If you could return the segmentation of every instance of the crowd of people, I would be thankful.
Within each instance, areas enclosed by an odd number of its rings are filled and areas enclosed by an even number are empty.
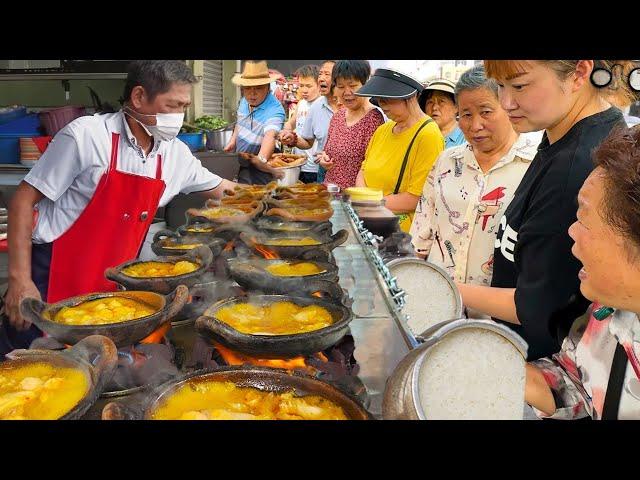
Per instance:
[[[253,131],[272,149],[271,138],[309,153],[301,179],[306,182],[318,181],[344,188],[356,186],[382,190],[386,207],[398,215],[401,229],[411,234],[416,254],[445,269],[459,288],[468,318],[491,318],[509,326],[528,342],[526,400],[541,418],[640,418],[640,303],[640,275],[640,130],[633,115],[624,115],[622,109],[637,100],[635,91],[623,82],[602,86],[591,80],[595,68],[614,68],[607,60],[487,61],[464,72],[456,83],[440,78],[424,84],[400,72],[381,68],[372,73],[366,60],[340,60],[301,68],[298,72],[303,98],[296,113],[273,137],[264,135],[271,123],[256,124]],[[631,61],[618,61],[627,73],[638,66]],[[246,109],[238,111],[240,126],[247,122]],[[257,143],[245,152],[265,154]]]
[[[529,344],[525,398],[538,416],[554,418],[640,418],[640,130],[633,111],[622,114],[628,105],[637,106],[637,93],[623,78],[639,67],[632,61],[616,61],[622,79],[602,85],[593,80],[594,71],[615,68],[608,60],[488,60],[465,71],[456,83],[439,78],[424,85],[407,74],[388,69],[372,70],[365,60],[328,60],[319,65],[305,65],[296,72],[301,100],[289,119],[269,85],[276,79],[265,61],[247,61],[233,80],[242,93],[233,134],[224,151],[240,153],[239,183],[265,184],[282,174],[267,163],[273,153],[287,146],[306,156],[301,181],[381,189],[387,207],[398,216],[401,230],[410,233],[416,255],[446,270],[460,290],[467,318],[490,318],[511,327]],[[103,276],[104,268],[136,257],[157,207],[166,205],[177,193],[199,193],[206,198],[219,198],[237,185],[207,171],[182,143],[176,140],[196,77],[183,63],[175,61],[135,61],[130,68],[121,112],[81,118],[64,127],[17,190],[9,211],[9,288],[4,300],[10,323],[0,325],[0,349],[22,347],[41,334],[18,312],[21,300],[29,296],[52,302],[85,292],[110,289]],[[36,205],[40,213],[34,230],[31,216]],[[120,232],[117,245],[108,240],[112,231]],[[77,264],[85,265],[85,275],[76,275]]]

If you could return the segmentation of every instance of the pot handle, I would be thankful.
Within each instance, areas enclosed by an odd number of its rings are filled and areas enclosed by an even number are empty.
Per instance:
[[[121,271],[121,270],[115,267],[110,267],[105,270],[104,275],[107,279],[117,283],[120,285],[124,286],[126,282],[127,278]]]
[[[219,247],[219,242],[211,243],[211,247],[205,246],[200,246],[190,251],[185,255],[178,258],[185,259],[191,259],[202,264],[202,265],[206,270],[212,262],[214,257],[214,253],[212,252],[212,248]]]
[[[166,238],[167,237],[180,238],[180,236],[178,233],[168,229],[164,229],[159,231],[154,235],[153,240],[154,243],[160,240],[164,237]]]
[[[302,284],[292,282],[292,291],[294,295],[296,291],[302,292],[310,296],[312,293],[319,292],[324,293],[328,295],[333,303],[342,303],[342,300],[345,294],[342,288],[337,283],[325,280],[314,279],[306,281]]]
[[[117,348],[112,340],[102,335],[91,335],[80,341],[69,350],[63,352],[63,355],[73,356],[84,360],[90,364],[96,378],[96,388],[101,391],[106,382],[111,379],[116,370],[118,363],[118,357]]]
[[[28,320],[32,323],[37,325],[41,323],[42,315],[43,311],[47,308],[47,304],[38,299],[31,297],[27,297],[22,300],[20,304],[20,312],[24,318]]]
[[[169,306],[167,310],[166,317],[167,319],[171,319],[177,315],[187,302],[189,298],[189,290],[187,286],[180,284],[176,288],[173,292],[169,294],[165,297]]]
[[[103,409],[101,417],[102,420],[136,420],[136,413],[133,409],[126,405],[118,401],[114,401],[107,404]]]
[[[308,250],[300,254],[300,259],[305,260],[311,260],[328,261],[330,256],[330,250],[323,248],[318,249]]]
[[[332,249],[336,247],[345,243],[348,238],[349,234],[347,230],[346,229],[342,229],[337,232],[331,237],[331,241],[325,246],[329,246]]]
[[[311,231],[320,235],[331,235],[332,228],[332,224],[329,222],[323,222],[316,225],[311,228]]]

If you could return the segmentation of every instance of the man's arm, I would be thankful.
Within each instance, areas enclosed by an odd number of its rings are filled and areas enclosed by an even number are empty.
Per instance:
[[[235,191],[235,187],[239,185],[238,183],[225,179],[223,179],[219,185],[212,189],[200,192],[199,193],[207,198],[212,198],[219,199],[223,197],[225,192],[231,194]]]
[[[27,297],[42,298],[31,277],[31,253],[33,221],[33,208],[44,196],[41,192],[26,182],[22,181],[13,197],[9,208],[8,221],[9,269],[9,286],[5,298],[6,310],[10,323],[19,330],[25,329],[30,326],[30,322],[23,318],[19,311],[20,302]]]
[[[234,128],[232,136],[228,144],[224,147],[223,151],[228,153],[230,152],[234,152],[236,149],[236,145],[238,132],[238,128],[237,123]]]
[[[258,158],[258,155],[265,159],[269,159],[272,156],[275,149],[275,145],[277,132],[274,130],[268,130],[264,135],[259,153],[255,156],[251,156],[250,160],[253,166],[259,170],[269,173],[273,173],[273,168],[269,167],[266,163],[262,163]]]

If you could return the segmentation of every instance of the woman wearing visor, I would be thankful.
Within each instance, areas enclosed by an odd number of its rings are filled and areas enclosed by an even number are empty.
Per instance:
[[[424,183],[437,157],[444,150],[444,139],[437,124],[421,110],[418,101],[418,95],[423,89],[422,84],[407,75],[389,69],[377,69],[372,77],[355,95],[365,97],[372,97],[370,102],[380,107],[390,120],[377,128],[368,145],[363,163],[357,177],[356,186],[383,190],[387,207],[400,217],[400,227],[405,232],[409,232],[416,207],[421,195]]]

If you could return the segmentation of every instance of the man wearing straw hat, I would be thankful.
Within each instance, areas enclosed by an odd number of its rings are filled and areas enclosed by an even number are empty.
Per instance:
[[[241,87],[242,96],[237,113],[237,121],[232,138],[225,148],[226,152],[237,152],[242,153],[240,163],[241,167],[238,177],[239,182],[253,184],[267,184],[275,177],[283,174],[268,166],[266,162],[274,152],[277,135],[283,127],[285,119],[285,111],[281,104],[270,91],[270,83],[278,78],[278,75],[270,73],[266,61],[253,61],[247,60],[244,65],[243,72],[234,76],[232,82]]]

